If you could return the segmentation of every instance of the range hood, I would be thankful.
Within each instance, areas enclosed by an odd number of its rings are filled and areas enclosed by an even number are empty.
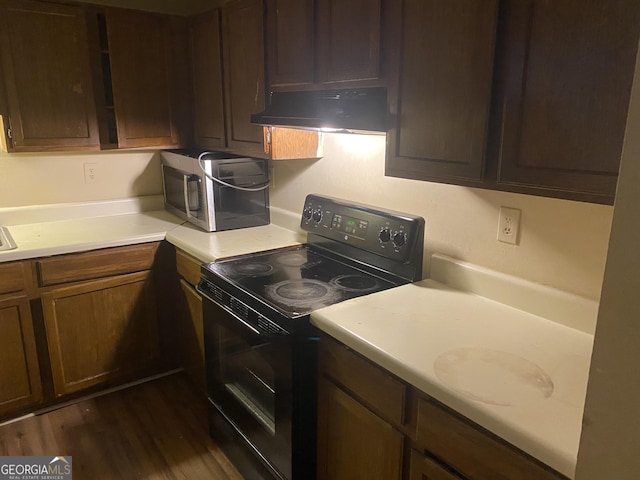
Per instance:
[[[388,130],[387,111],[387,93],[384,87],[348,89],[313,91],[278,91],[270,93],[266,110],[260,113],[251,115],[251,122],[256,124],[322,130],[331,130],[370,133],[377,132],[384,133]]]

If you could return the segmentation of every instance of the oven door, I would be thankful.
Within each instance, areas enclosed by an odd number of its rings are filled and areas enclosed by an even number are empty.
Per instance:
[[[208,394],[211,405],[210,414],[211,433],[220,443],[237,467],[246,478],[291,479],[292,475],[292,369],[293,341],[291,335],[272,335],[256,330],[228,308],[222,306],[205,296],[203,300],[203,311]]]

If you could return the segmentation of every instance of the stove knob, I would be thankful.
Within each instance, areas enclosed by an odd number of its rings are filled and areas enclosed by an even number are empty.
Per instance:
[[[313,213],[312,209],[309,207],[305,207],[302,214],[304,219],[308,221],[311,220]]]
[[[381,229],[378,236],[380,242],[384,243],[389,242],[391,238],[391,234],[389,228],[386,227]]]
[[[322,220],[323,216],[322,210],[318,209],[314,211],[313,210],[312,217],[314,221],[315,222],[319,224]]]
[[[401,247],[405,245],[407,238],[405,233],[403,232],[396,232],[393,236],[393,243],[395,247]]]

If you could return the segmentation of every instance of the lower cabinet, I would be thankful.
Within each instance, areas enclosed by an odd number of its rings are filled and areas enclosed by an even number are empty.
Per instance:
[[[42,392],[35,338],[29,302],[26,294],[12,297],[0,297],[0,416],[39,403],[42,398]],[[4,273],[0,267],[0,274]]]
[[[319,464],[318,480],[364,480],[379,479],[392,480],[401,478],[404,436],[390,424],[376,415],[328,379],[321,377],[319,381],[319,423],[318,440],[319,444],[318,459]]]
[[[204,344],[204,330],[202,308],[202,297],[195,289],[200,277],[200,261],[180,250],[176,250],[176,265],[180,283],[179,320],[179,324],[176,328],[179,333],[178,337],[179,361],[194,385],[202,392],[206,392]]]
[[[71,393],[115,379],[130,377],[137,372],[141,373],[150,369],[158,358],[159,354],[154,291],[150,272],[138,272],[54,289],[42,295],[43,310],[55,395],[59,396]]]
[[[320,339],[319,354],[318,441],[318,480],[357,479],[382,480],[567,480],[562,475],[414,388],[335,340],[323,335]]]

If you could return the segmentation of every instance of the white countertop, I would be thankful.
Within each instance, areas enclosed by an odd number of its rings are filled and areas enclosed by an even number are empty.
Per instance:
[[[593,338],[589,331],[597,315],[597,303],[567,294],[559,294],[566,303],[583,303],[583,330],[524,311],[494,300],[429,279],[367,296],[357,298],[313,312],[311,318],[313,324],[409,383],[569,477],[573,479],[577,454]],[[533,302],[545,302],[544,294],[558,297],[558,291],[533,285]],[[445,262],[451,261],[451,269],[464,270],[467,266],[445,257],[439,257],[437,272]],[[472,276],[478,273],[469,268],[466,274]],[[502,281],[509,281],[507,276],[498,273]],[[482,275],[492,274],[485,270]]]
[[[150,197],[104,202],[97,202],[0,209],[0,224],[7,227],[18,248],[11,250],[0,251],[0,262],[4,262],[162,240],[166,240],[204,262],[214,261],[219,258],[292,245],[305,241],[302,233],[286,229],[273,224],[257,227],[210,233],[193,226],[164,210],[161,196]],[[274,212],[276,216],[287,214]]]
[[[431,263],[431,279],[344,302],[314,312],[310,318],[316,326],[411,384],[569,477],[574,474],[598,303],[440,256],[434,256]],[[282,247],[304,242],[306,237],[296,226],[298,220],[294,214],[272,209],[272,225],[210,233],[187,224],[164,210],[161,195],[117,201],[0,209],[0,225],[6,225],[19,248],[0,252],[0,262],[75,252],[165,239],[205,263],[224,257]]]

